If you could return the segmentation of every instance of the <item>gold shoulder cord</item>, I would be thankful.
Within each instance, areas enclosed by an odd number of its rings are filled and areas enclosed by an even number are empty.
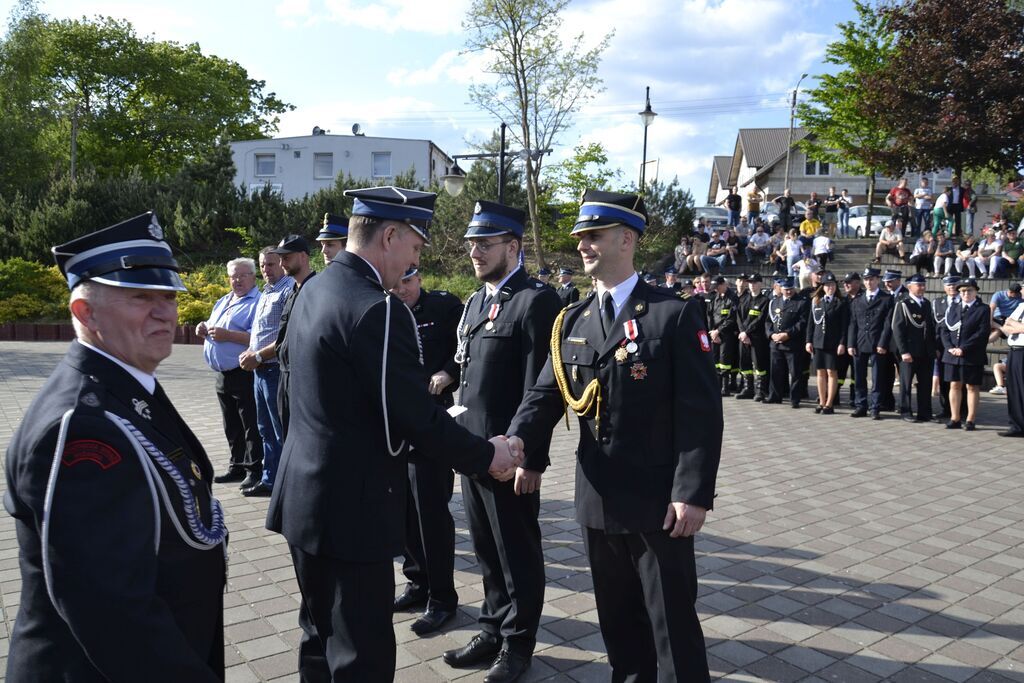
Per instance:
[[[566,308],[561,311],[556,318],[553,325],[550,343],[550,347],[554,376],[564,402],[569,407],[580,417],[586,416],[592,408],[595,408],[595,420],[597,429],[600,429],[601,387],[599,380],[595,378],[587,385],[579,399],[573,398],[562,360],[561,349],[561,334]],[[566,421],[568,429],[568,414],[566,414]]]

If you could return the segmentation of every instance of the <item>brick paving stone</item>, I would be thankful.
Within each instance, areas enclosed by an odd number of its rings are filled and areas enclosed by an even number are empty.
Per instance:
[[[909,426],[887,416],[881,423],[822,418],[811,413],[725,400],[726,431],[716,506],[696,543],[700,589],[697,607],[704,627],[713,677],[737,681],[980,681],[1024,681],[1024,487],[1024,460],[1014,445],[993,435],[1006,422],[1005,401],[983,393],[978,433],[949,433],[939,425]],[[234,485],[215,485],[232,533],[229,586],[225,597],[226,671],[228,681],[296,681],[298,589],[285,541],[263,529],[267,501],[242,498]],[[573,509],[575,430],[555,430],[550,467],[544,481],[541,521],[548,587],[537,652],[526,681],[607,681],[609,672],[593,599],[593,587]],[[407,628],[415,614],[395,615],[399,682],[480,681],[484,670],[453,671],[438,658],[441,650],[465,644],[474,635],[482,592],[458,483],[451,507],[457,523],[456,578],[461,604],[456,620],[443,634],[420,640]],[[200,347],[178,346],[159,371],[161,383],[206,447],[218,472],[227,464],[227,450],[211,376],[202,363]],[[0,449],[4,449],[30,401],[65,349],[67,344],[0,342]],[[0,519],[0,670],[20,598],[13,519]],[[807,440],[831,444],[830,448],[804,449]],[[405,582],[396,563],[396,591]]]

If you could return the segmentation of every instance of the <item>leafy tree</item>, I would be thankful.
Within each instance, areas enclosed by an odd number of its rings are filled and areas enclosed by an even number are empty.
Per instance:
[[[818,87],[808,90],[809,100],[798,105],[797,112],[802,123],[811,133],[797,144],[812,158],[841,167],[848,172],[866,176],[868,180],[869,222],[876,175],[885,164],[889,149],[891,134],[879,123],[877,114],[862,107],[864,83],[871,78],[891,75],[892,71],[895,38],[886,15],[880,13],[866,0],[853,0],[859,20],[838,24],[842,38],[828,45],[824,62],[842,67],[837,73],[818,75]],[[899,78],[901,82],[914,79]]]
[[[552,215],[551,228],[542,231],[545,250],[572,251],[576,246],[576,239],[569,234],[578,216],[582,195],[586,189],[609,190],[621,180],[621,170],[608,168],[608,154],[601,143],[589,143],[576,146],[572,156],[545,169],[544,176],[545,181],[539,202],[547,214]]]
[[[917,0],[888,5],[881,11],[885,21],[897,35],[892,63],[899,71],[873,74],[864,82],[864,105],[881,127],[891,134],[891,147],[884,159],[886,172],[896,175],[906,168],[928,170],[951,167],[955,169],[988,167],[1001,172],[1024,166],[1024,100],[1019,93],[1024,71],[1024,16],[1004,0],[976,0],[968,6],[939,0]]]
[[[637,260],[644,265],[644,270],[651,270],[656,262],[660,267],[667,258],[674,258],[674,248],[679,242],[681,235],[691,233],[695,216],[694,207],[694,200],[689,190],[682,187],[677,176],[667,184],[658,180],[646,183],[644,201],[648,214],[648,225],[638,245]],[[631,186],[628,191],[637,192],[637,187]]]
[[[463,23],[463,29],[469,34],[466,45],[468,51],[485,53],[490,60],[486,72],[496,78],[495,83],[477,83],[470,88],[470,99],[497,118],[509,122],[513,140],[527,150],[536,151],[551,148],[561,133],[571,126],[572,114],[601,90],[601,80],[597,73],[600,58],[612,35],[608,34],[594,47],[588,50],[582,32],[565,47],[560,37],[562,22],[561,12],[570,0],[473,0]],[[541,231],[539,189],[543,157],[530,155],[525,161],[527,196],[537,264],[544,265]]]

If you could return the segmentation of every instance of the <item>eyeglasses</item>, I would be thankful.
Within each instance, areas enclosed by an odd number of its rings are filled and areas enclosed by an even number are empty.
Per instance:
[[[473,253],[474,248],[477,249],[480,254],[487,254],[492,247],[511,242],[513,240],[504,240],[493,242],[487,242],[467,240],[463,243],[465,251],[469,254]]]
[[[247,272],[242,273],[234,273],[229,275],[229,279],[233,280],[237,279],[241,279],[249,277],[254,277],[256,273]]]

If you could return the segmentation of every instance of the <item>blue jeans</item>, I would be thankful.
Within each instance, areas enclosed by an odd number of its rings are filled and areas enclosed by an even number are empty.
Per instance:
[[[700,255],[701,264],[705,271],[711,274],[715,274],[719,272],[725,261],[726,255],[725,254],[718,256]]]
[[[975,213],[965,209],[963,213],[966,217],[965,235],[974,234],[973,226]]]
[[[256,403],[258,428],[263,444],[263,468],[262,483],[272,488],[275,481],[282,448],[283,432],[276,401],[280,372],[280,367],[276,363],[258,366],[254,373],[254,384]]]
[[[917,231],[919,235],[925,230],[932,230],[932,209],[915,209],[915,215],[917,226]]]
[[[728,210],[728,227],[734,227],[739,224],[740,218],[740,211]]]
[[[848,208],[840,208],[838,212],[838,223],[839,227],[838,234],[844,238],[849,236],[849,216],[850,212]]]

